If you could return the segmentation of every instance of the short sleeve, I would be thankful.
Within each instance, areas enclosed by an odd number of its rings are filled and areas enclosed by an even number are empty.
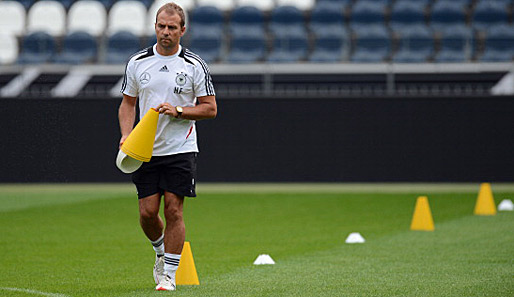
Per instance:
[[[194,88],[194,92],[196,97],[211,96],[215,96],[215,92],[210,73],[209,69],[206,63],[202,59],[195,65]]]
[[[133,97],[137,97],[138,93],[138,87],[137,82],[135,76],[135,71],[134,62],[131,58],[127,64],[126,67],[123,81],[120,93]]]

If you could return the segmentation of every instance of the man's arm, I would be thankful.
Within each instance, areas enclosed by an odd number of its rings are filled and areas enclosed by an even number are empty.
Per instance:
[[[181,119],[196,120],[211,119],[216,117],[217,113],[217,106],[215,96],[205,96],[201,97],[198,97],[198,104],[193,107],[183,107],[183,112],[180,117]],[[169,115],[175,117],[178,115],[176,108],[168,103],[164,103],[155,108],[160,112],[158,113]]]
[[[123,99],[120,105],[118,114],[121,134],[121,137],[119,145],[120,147],[132,131],[135,120],[136,106],[136,98],[124,94]]]

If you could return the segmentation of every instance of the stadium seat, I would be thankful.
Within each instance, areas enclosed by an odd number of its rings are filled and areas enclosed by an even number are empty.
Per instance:
[[[472,51],[472,46],[474,42],[472,31],[469,27],[463,26],[456,26],[450,31],[446,31],[441,33],[440,40],[440,48],[434,59],[435,62],[462,62],[469,61],[471,57]]]
[[[377,3],[367,0],[361,0],[356,3],[353,7],[350,18],[350,26],[353,30],[357,29],[362,26],[375,25],[385,26],[385,6],[380,5]]]
[[[17,39],[14,35],[10,34],[5,34],[0,31],[0,40],[2,40],[0,43],[0,65],[12,64],[16,61],[19,52]]]
[[[472,17],[473,27],[479,31],[483,31],[492,26],[504,24],[507,24],[508,20],[508,11],[506,6],[503,2],[491,1],[480,1],[476,6]]]
[[[64,37],[63,43],[63,49],[59,54],[55,56],[53,60],[55,63],[70,64],[82,64],[89,63],[94,61],[97,55],[97,45],[95,39],[89,34],[85,32],[74,32]]]
[[[107,50],[105,60],[106,63],[111,64],[123,64],[127,62],[129,57],[141,49],[140,41],[138,37],[131,33],[126,31],[120,31],[109,37],[107,44]]]
[[[145,33],[148,37],[155,34],[155,28],[156,14],[160,7],[171,1],[168,0],[156,0],[150,7],[147,14],[146,21],[146,26]],[[181,0],[179,1],[173,1],[182,7],[184,11],[185,17],[185,24],[186,28],[189,27],[189,22],[188,11],[193,8],[194,4],[194,0]],[[187,29],[186,32],[187,34]]]
[[[306,34],[294,31],[291,31],[290,35],[275,36],[273,43],[273,48],[269,55],[267,59],[268,62],[289,63],[298,62],[302,60],[306,57],[308,48],[307,36]]]
[[[312,62],[323,63],[328,63],[339,62],[342,60],[347,47],[346,44],[349,39],[348,35],[346,31],[342,30],[343,34],[317,34],[315,38],[313,51],[308,60]]]
[[[99,1],[89,0],[82,0],[74,3],[70,8],[68,12],[68,32],[70,33],[76,31],[84,31],[96,37],[102,35],[105,31],[106,27],[107,13],[105,7]]]
[[[196,0],[198,6],[211,6],[215,7],[220,10],[225,11],[232,10],[235,6],[234,0],[225,0],[221,1],[217,0]]]
[[[221,56],[222,42],[222,35],[207,33],[209,32],[194,31],[195,33],[191,34],[189,42],[189,47],[192,51],[200,56],[204,61],[208,63],[217,62]]]
[[[53,37],[47,33],[43,32],[35,32],[28,35],[23,38],[21,52],[18,58],[18,63],[23,64],[37,64],[46,63],[50,61],[56,51],[56,43]]]
[[[412,26],[416,26],[425,25],[425,19],[424,6],[416,2],[408,0],[399,0],[393,5],[390,17],[390,25],[393,31],[399,32],[407,28]]]
[[[239,6],[253,6],[263,11],[269,11],[275,7],[275,3],[274,0],[236,0],[236,5]]]
[[[129,0],[125,1],[120,1],[113,4],[109,12],[108,19],[108,34],[111,35],[119,31],[129,31],[137,36],[141,36],[145,34],[145,28],[147,12],[145,5],[138,1]]]
[[[29,32],[44,31],[48,33],[53,36],[60,36],[65,33],[66,23],[66,12],[62,4],[56,1],[49,0],[47,1],[39,1],[33,4],[28,12],[27,25],[27,31]]]
[[[332,35],[345,35],[344,16],[342,10],[334,9],[329,5],[318,5],[312,10],[311,15],[309,26],[310,31],[315,35],[322,33],[328,32]]]
[[[276,2],[277,6],[293,6],[301,10],[305,11],[310,10],[314,7],[315,3],[315,0],[277,0]]]
[[[400,37],[398,52],[394,55],[393,60],[394,62],[407,63],[418,63],[427,62],[428,58],[433,54],[434,48],[434,39],[432,31],[431,32],[427,26],[414,26],[407,30],[402,30]]]
[[[514,56],[514,26],[510,25],[503,24],[503,25],[494,26],[487,31],[484,43],[484,50],[483,54],[479,59],[480,61],[487,62],[509,62],[513,60]]]
[[[109,10],[116,1],[117,0],[98,0],[99,2],[103,4],[106,10]]]
[[[224,20],[222,12],[217,8],[213,6],[200,6],[191,11],[189,33],[193,34],[196,32],[206,33],[215,35],[219,35],[223,34],[224,28]]]
[[[344,11],[352,2],[352,0],[317,0],[316,3],[315,7],[323,6],[324,7],[329,7],[334,10]]]
[[[58,2],[59,2],[63,5],[66,10],[68,10],[71,6],[76,0],[58,0]]]
[[[306,34],[306,30],[304,16],[302,12],[297,8],[293,6],[279,6],[272,10],[271,15],[271,19],[269,24],[269,28],[274,36],[286,36],[292,34],[301,35]]]
[[[383,62],[390,55],[391,49],[391,38],[389,33],[384,26],[368,26],[364,29],[353,32],[357,32],[354,51],[351,57],[352,62],[370,63],[375,62]]]
[[[461,26],[466,24],[466,17],[465,10],[462,4],[457,2],[445,1],[440,0],[433,5],[431,15],[430,21],[430,25],[434,30],[439,32],[446,31],[451,31],[454,26]]]
[[[0,32],[3,32],[4,34],[20,36],[24,34],[26,23],[26,11],[24,7],[21,3],[14,1],[0,1]]]
[[[265,35],[264,20],[264,16],[261,10],[253,6],[242,6],[233,10],[230,17],[230,21],[229,25],[231,33],[237,35],[243,35],[247,34],[258,35]]]
[[[257,62],[262,61],[266,52],[266,44],[265,35],[256,33],[251,33],[249,34],[238,34],[233,36],[231,42],[231,48],[227,58],[227,62],[234,63],[253,63]]]

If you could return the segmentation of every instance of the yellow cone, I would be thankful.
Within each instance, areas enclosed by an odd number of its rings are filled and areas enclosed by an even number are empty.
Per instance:
[[[419,196],[417,200],[414,213],[412,220],[410,230],[426,231],[434,231],[434,224],[427,197],[425,196]]]
[[[477,215],[496,215],[496,208],[490,183],[482,183],[480,187],[479,194],[475,205],[474,214]]]
[[[176,285],[199,285],[199,281],[190,245],[190,243],[186,241],[184,244],[179,265],[178,269],[176,273]]]
[[[126,154],[132,158],[141,161],[146,162],[150,161],[152,156],[159,113],[153,109],[150,109],[136,126],[122,145],[121,150]]]

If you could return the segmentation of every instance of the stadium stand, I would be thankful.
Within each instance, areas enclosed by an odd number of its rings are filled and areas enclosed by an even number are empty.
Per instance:
[[[380,26],[385,26],[385,8],[386,2],[365,0],[360,0],[353,6],[351,14],[350,23],[352,30],[358,30],[362,27],[371,25]]]
[[[23,5],[26,10],[27,10],[33,5],[36,0],[16,0],[16,2],[18,2]]]
[[[466,14],[465,9],[462,3],[457,2],[439,0],[433,5],[431,15],[431,19],[430,23],[431,27],[437,31],[451,31],[454,26],[460,26],[466,23]]]
[[[95,61],[97,54],[97,45],[95,39],[91,35],[86,32],[74,32],[64,37],[63,46],[62,51],[53,57],[53,62],[57,63],[72,64],[83,64]]]
[[[7,35],[14,35],[19,36],[23,35],[25,31],[26,21],[26,11],[24,7],[21,3],[13,1],[0,1],[0,32]]]
[[[200,31],[194,31],[190,36],[189,47],[194,53],[199,55],[202,59],[208,63],[217,62],[220,58],[221,53],[222,49],[222,35],[218,34],[212,34]]]
[[[28,12],[27,23],[27,32],[44,31],[53,36],[61,36],[65,34],[66,28],[66,12],[63,5],[60,2],[50,0],[46,1],[38,1],[32,5]]]
[[[123,64],[127,62],[129,57],[133,54],[141,49],[140,39],[135,35],[127,31],[119,31],[113,35],[109,37],[107,47],[107,51],[105,59],[105,62],[109,64]]]
[[[293,6],[279,6],[274,9],[271,13],[271,19],[269,24],[269,28],[273,36],[276,37],[287,36],[291,34],[295,34],[297,36],[306,35],[306,28],[304,16],[302,12],[297,8]]]
[[[273,44],[273,48],[267,59],[267,63],[268,62],[293,63],[305,59],[308,51],[307,35],[302,33],[298,31],[291,31],[290,34],[275,37]]]
[[[120,1],[113,4],[109,12],[108,19],[108,34],[111,35],[119,31],[128,31],[138,36],[143,36],[145,33],[145,27],[147,14],[147,10],[144,4],[138,1],[130,0]]]
[[[322,63],[328,63],[339,62],[344,59],[347,52],[349,38],[348,33],[335,34],[329,33],[316,34],[314,45],[314,49],[312,53],[309,58],[309,61],[313,62]],[[341,30],[342,33],[347,31]]]
[[[200,6],[211,6],[215,7],[220,10],[225,11],[231,10],[235,5],[234,0],[225,0],[221,1],[217,0],[196,0],[197,5]]]
[[[22,45],[22,51],[18,58],[18,63],[23,64],[40,64],[49,62],[52,58],[56,51],[56,43],[53,37],[47,33],[43,32],[34,32],[24,37]]]
[[[320,6],[327,6],[334,10],[344,11],[345,10],[349,7],[352,2],[352,0],[317,0],[316,3],[315,7]]]
[[[223,34],[224,28],[224,19],[223,14],[221,10],[213,6],[201,6],[192,10],[190,14],[191,16],[190,21],[191,23],[189,33],[192,34],[198,32],[206,34],[219,35]]]
[[[332,4],[321,4],[316,7],[312,10],[309,25],[310,32],[315,35],[322,34],[338,35],[342,36],[346,35],[346,30],[344,22],[345,21],[344,16],[342,10],[333,9]]]
[[[277,5],[280,6],[293,6],[299,9],[304,11],[311,10],[315,4],[315,0],[276,0]]]
[[[96,37],[102,35],[106,29],[107,13],[105,6],[98,1],[88,0],[81,0],[73,3],[68,12],[68,21],[67,32],[84,31]]]
[[[395,2],[392,8],[390,18],[390,25],[393,31],[400,32],[404,29],[408,28],[412,26],[425,26],[425,7],[416,2],[408,0],[399,0]]]
[[[226,62],[233,63],[254,63],[262,61],[266,52],[266,44],[265,35],[257,32],[253,32],[248,34],[237,34],[233,35],[231,42],[231,48],[227,58]]]

